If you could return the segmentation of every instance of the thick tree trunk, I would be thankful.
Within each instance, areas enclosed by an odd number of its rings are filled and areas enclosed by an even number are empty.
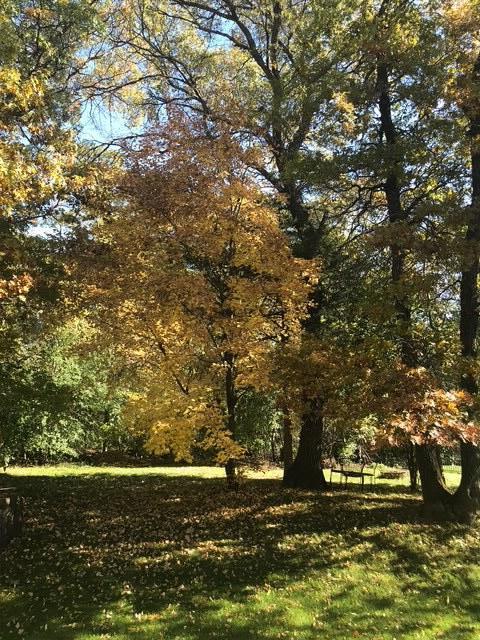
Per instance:
[[[466,442],[462,442],[460,446],[461,448],[461,464],[462,472],[460,484],[455,494],[455,502],[458,508],[463,512],[467,511],[474,513],[480,506],[480,449],[476,445]]]
[[[306,489],[327,489],[327,483],[321,465],[322,451],[323,429],[323,418],[320,414],[317,408],[313,408],[304,414],[301,428],[298,451],[293,463],[289,468],[285,470],[283,481],[286,486],[290,487]]]
[[[415,453],[415,448],[413,443],[409,443],[407,449],[407,460],[409,472],[410,482],[410,490],[415,493],[418,489],[418,467],[416,458]]]
[[[480,234],[480,104],[470,106],[468,113],[470,121],[469,135],[471,139],[471,169],[472,201],[465,239],[467,244],[466,251],[470,258],[463,268],[461,276],[460,299],[460,336],[463,358],[474,365],[478,355],[477,345],[479,314],[478,278],[480,266],[479,254]],[[461,481],[455,496],[455,509],[466,519],[470,519],[480,506],[480,451],[476,444],[461,442],[461,460],[462,474]],[[478,396],[478,383],[473,370],[465,373],[461,380],[461,387],[473,396]],[[473,70],[472,82],[476,89],[480,85],[480,55]]]
[[[297,453],[293,461],[293,447],[290,421],[284,423],[284,484],[293,487],[313,489],[323,489],[327,486],[321,466],[321,446],[323,435],[323,422],[315,408],[312,412],[306,410],[301,417],[301,426]],[[310,260],[318,255],[320,242],[322,235],[322,229],[314,227],[311,222],[308,209],[302,201],[300,192],[294,183],[285,180],[283,184],[283,192],[286,196],[290,213],[300,241],[294,250],[295,257]],[[321,298],[320,289],[314,291],[311,301],[308,318],[302,323],[306,332],[315,333],[319,326],[318,318]],[[320,401],[314,403],[317,407]]]
[[[415,453],[419,472],[421,480],[422,494],[426,511],[428,515],[445,515],[452,497],[445,484],[440,458],[437,450],[435,446],[415,445]]]
[[[392,114],[388,67],[384,61],[380,60],[377,66],[377,85],[382,137],[385,137],[387,152],[386,161],[388,165],[386,180],[384,186],[389,221],[391,225],[408,220],[407,216],[402,206],[400,185],[398,179],[398,166],[399,160],[396,154],[397,133]],[[438,496],[443,496],[446,490],[443,480],[441,470],[438,472],[439,460],[436,450],[428,445],[415,445],[415,455],[422,484],[422,493],[425,504],[433,500],[432,506],[438,502]],[[407,367],[413,368],[418,365],[416,352],[411,329],[411,306],[407,295],[399,287],[399,291],[394,291],[394,301],[397,319],[397,338],[399,342],[402,361]],[[394,243],[390,246],[391,256],[391,279],[394,286],[401,285],[405,274],[405,253],[402,247]]]
[[[226,475],[227,485],[229,489],[237,489],[238,487],[237,467],[236,463],[234,459],[230,458],[225,465],[225,471]]]

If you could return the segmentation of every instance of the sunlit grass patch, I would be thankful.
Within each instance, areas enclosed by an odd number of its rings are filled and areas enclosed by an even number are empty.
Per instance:
[[[219,467],[205,466],[195,466],[189,467],[185,466],[141,467],[114,467],[106,466],[96,467],[88,465],[76,464],[61,464],[57,465],[34,466],[28,467],[10,467],[7,473],[12,476],[52,477],[75,476],[93,476],[97,475],[118,476],[143,476],[160,475],[170,477],[183,477],[216,478],[223,477],[224,473],[223,469]]]
[[[67,466],[12,470],[8,480],[19,487],[26,500],[26,533],[0,555],[0,640],[22,637],[31,640],[204,640],[209,637],[230,640],[265,638],[351,640],[401,640],[477,640],[480,635],[480,536],[477,528],[425,524],[419,517],[419,497],[410,495],[402,485],[381,485],[363,492],[352,486],[343,492],[336,488],[324,494],[283,489],[277,480],[261,476],[246,480],[238,493],[226,491],[221,470],[204,467],[123,469]]]

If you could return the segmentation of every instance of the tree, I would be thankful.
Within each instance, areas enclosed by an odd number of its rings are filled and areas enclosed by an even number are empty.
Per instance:
[[[76,81],[89,62],[85,51],[81,52],[96,24],[97,12],[93,4],[85,0],[56,0],[46,3],[42,0],[5,0],[0,11],[0,34],[3,45],[0,54],[0,238],[5,249],[0,256],[0,304],[5,304],[7,297],[22,297],[34,284],[30,272],[29,242],[24,239],[38,221],[54,220],[63,221],[78,211],[80,201],[96,182],[96,169],[82,163],[76,138],[79,109]]]
[[[58,243],[44,239],[53,226],[78,217],[84,198],[98,187],[96,166],[84,162],[82,145],[78,143],[78,122],[80,115],[78,80],[92,59],[87,43],[97,26],[97,6],[88,0],[5,0],[0,8],[0,35],[2,42],[0,57],[0,245],[0,365],[3,371],[2,388],[5,412],[2,427],[2,442],[25,442],[26,426],[38,435],[44,417],[55,413],[54,407],[47,407],[49,398],[59,404],[58,413],[65,411],[63,392],[43,367],[39,353],[51,317],[59,303],[57,282],[62,276]],[[30,354],[38,368],[37,373],[25,360]],[[35,227],[40,225],[40,232],[36,238]]]
[[[389,252],[390,286],[380,289],[387,292],[389,301],[383,308],[392,312],[388,322],[401,366],[394,365],[394,371],[405,367],[412,370],[435,364],[439,378],[435,386],[440,388],[446,381],[438,370],[439,353],[432,344],[432,314],[437,315],[443,304],[444,292],[454,290],[455,275],[445,270],[447,253],[453,249],[450,219],[464,192],[464,160],[462,144],[458,142],[458,131],[455,127],[445,128],[445,122],[452,119],[452,111],[444,99],[444,86],[449,76],[444,34],[436,28],[436,2],[409,3],[385,0],[379,7],[369,6],[358,25],[361,58],[362,84],[353,86],[348,95],[363,121],[357,134],[347,147],[346,160],[355,185],[357,203],[353,209],[367,215],[377,227],[372,236],[378,249]],[[442,502],[450,497],[444,483],[436,448],[424,443],[411,444],[416,450],[425,502]]]
[[[85,320],[76,318],[66,321],[64,310],[60,311],[55,283],[62,271],[54,279],[50,273],[50,283],[44,270],[42,274],[42,287],[38,285],[27,294],[25,303],[19,302],[15,309],[13,299],[5,309],[5,325],[0,333],[0,396],[2,400],[0,411],[0,463],[5,467],[11,459],[19,461],[30,460],[42,461],[77,456],[86,449],[99,448],[110,442],[118,447],[119,441],[131,442],[132,438],[121,423],[120,415],[126,397],[127,385],[122,372],[122,365],[114,353],[102,351],[98,346],[93,352],[89,352],[94,333]],[[44,252],[48,258],[52,247],[45,247]],[[34,278],[39,282],[40,274],[38,268]],[[43,290],[43,297],[39,296],[39,289]],[[38,239],[37,243],[48,244]]]
[[[479,253],[480,233],[480,50],[478,46],[478,36],[480,25],[477,15],[479,9],[478,3],[460,4],[445,14],[448,22],[446,26],[450,47],[456,63],[453,67],[453,82],[446,87],[450,100],[460,109],[459,119],[466,121],[467,135],[470,159],[470,173],[469,180],[471,203],[466,209],[464,220],[465,234],[461,254],[460,308],[459,327],[462,362],[461,369],[462,373],[460,382],[463,389],[474,397],[478,395],[478,385],[476,369],[478,330],[478,278],[480,263]],[[464,438],[461,443],[462,479],[455,496],[456,508],[463,512],[464,517],[469,518],[478,508],[480,497],[480,456],[477,441]],[[476,417],[476,411],[471,411],[471,416]]]
[[[350,28],[355,19],[356,3],[333,0],[329,2],[280,0],[275,2],[263,1],[254,4],[227,0],[173,0],[162,3],[127,1],[116,4],[112,19],[110,56],[97,67],[93,95],[110,98],[116,94],[123,100],[131,99],[132,87],[137,88],[133,100],[136,115],[143,104],[146,119],[162,118],[165,107],[174,104],[184,112],[199,114],[204,122],[206,135],[216,135],[217,128],[228,127],[242,144],[259,151],[248,158],[252,167],[281,199],[277,201],[279,220],[286,230],[295,256],[308,261],[320,255],[329,205],[314,198],[316,193],[304,178],[302,160],[320,149],[327,157],[338,138],[339,121],[337,103],[355,65],[349,54],[352,48]],[[309,446],[305,443],[297,452],[297,461],[290,474],[290,482],[302,484],[300,475],[295,481],[295,469],[309,465],[312,476],[318,473],[320,462],[318,455],[303,457]],[[318,315],[323,296],[319,288],[312,296],[309,318],[304,322],[311,332],[318,328]],[[313,415],[304,414],[305,428],[301,430],[301,440],[320,422],[312,405]],[[321,140],[316,134],[321,129]],[[331,178],[327,173],[325,183]]]
[[[141,391],[131,404],[136,427],[148,430],[148,447],[159,454],[171,449],[178,459],[189,459],[194,443],[217,451],[217,461],[225,464],[228,481],[235,483],[235,461],[243,452],[237,440],[239,402],[250,390],[267,391],[271,386],[269,373],[271,348],[285,336],[295,341],[308,308],[308,297],[316,268],[315,263],[293,258],[274,212],[248,173],[248,153],[226,133],[212,140],[204,136],[202,121],[193,122],[173,113],[166,127],[152,130],[140,148],[130,152],[127,173],[113,202],[113,212],[97,224],[90,255],[97,256],[85,282],[85,295],[96,315],[98,324],[121,344],[130,361],[136,363]]]

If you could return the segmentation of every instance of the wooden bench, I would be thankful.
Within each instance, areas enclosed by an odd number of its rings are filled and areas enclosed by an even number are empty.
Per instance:
[[[364,487],[366,478],[370,480],[370,486],[373,486],[376,476],[375,476],[377,464],[375,463],[372,467],[368,465],[368,470],[365,471],[366,463],[352,463],[348,462],[346,463],[340,463],[339,467],[332,466],[330,469],[330,486],[332,486],[333,474],[339,474],[340,485],[344,484],[346,486],[349,478],[356,478],[360,479],[362,488]]]

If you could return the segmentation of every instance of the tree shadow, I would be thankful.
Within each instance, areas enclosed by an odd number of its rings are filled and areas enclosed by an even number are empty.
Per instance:
[[[226,491],[222,480],[163,475],[159,474],[113,476],[105,473],[57,477],[13,477],[10,482],[18,487],[26,499],[26,533],[0,555],[0,605],[4,622],[0,638],[81,640],[88,637],[144,640],[155,638],[317,638],[322,630],[333,640],[349,637],[388,638],[421,632],[421,609],[430,607],[432,616],[440,614],[448,599],[457,609],[459,621],[446,621],[451,640],[474,637],[468,627],[477,624],[479,576],[470,572],[470,561],[479,559],[478,539],[459,525],[429,525],[418,521],[418,497],[383,487],[371,492],[335,491],[324,494],[282,488],[277,480],[247,481],[238,494]],[[445,569],[454,569],[456,578],[445,578]],[[378,578],[379,589],[371,587],[372,576]]]

